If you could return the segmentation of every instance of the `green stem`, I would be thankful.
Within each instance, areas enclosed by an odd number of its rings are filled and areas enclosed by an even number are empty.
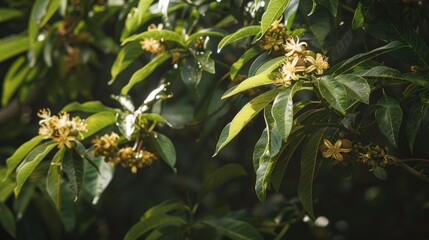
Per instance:
[[[406,164],[402,161],[399,159],[395,158],[397,161],[398,165],[411,174],[425,182],[429,184],[429,177],[422,173],[418,171],[417,171],[413,168]]]

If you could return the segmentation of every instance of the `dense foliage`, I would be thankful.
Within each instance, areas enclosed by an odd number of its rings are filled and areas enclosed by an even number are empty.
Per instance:
[[[419,239],[429,234],[426,228],[429,202],[428,176],[429,71],[429,5],[426,1],[326,0],[199,0],[195,1],[183,0],[7,0],[0,3],[0,76],[3,80],[0,116],[2,163],[0,167],[0,237],[23,239],[260,239],[319,239],[336,238]]]

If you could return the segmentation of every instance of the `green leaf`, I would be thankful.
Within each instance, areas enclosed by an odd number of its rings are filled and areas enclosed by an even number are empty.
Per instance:
[[[134,32],[143,24],[145,17],[145,13],[147,13],[150,6],[153,2],[155,0],[140,0],[138,4],[137,8],[133,8],[127,16],[125,23],[126,32],[128,33],[127,35]]]
[[[183,217],[166,215],[162,214],[163,215],[155,215],[150,217],[143,220],[142,220],[133,226],[131,228],[127,233],[124,238],[124,240],[133,240],[137,239],[153,229],[162,225],[181,225],[186,223],[184,219],[182,218]]]
[[[327,8],[333,17],[335,17],[337,16],[337,12],[339,3],[339,0],[317,0],[318,3],[323,6]]]
[[[108,83],[111,83],[116,79],[117,75],[121,72],[126,68],[140,56],[143,54],[143,49],[142,51],[141,44],[137,41],[135,41],[128,44],[127,44],[120,49],[114,62],[111,69],[112,80]]]
[[[268,4],[267,8],[263,15],[262,14],[261,24],[262,36],[268,30],[272,23],[280,18],[285,10],[289,2],[289,0],[271,0]]]
[[[104,105],[99,101],[91,101],[83,103],[73,102],[65,106],[61,111],[62,112],[72,112],[76,111],[88,113],[94,113],[106,111],[116,112],[119,110],[112,108],[108,107]]]
[[[331,19],[328,13],[325,9],[321,9],[319,8],[316,12],[316,5],[315,0],[311,1],[300,1],[299,7],[302,15],[306,15],[309,16],[305,18],[308,28],[307,28],[314,36],[314,40],[310,43],[313,47],[322,51],[323,54],[327,51],[324,49],[325,41],[326,37],[327,37],[331,30]]]
[[[61,190],[62,168],[61,163],[63,158],[66,151],[66,147],[64,145],[55,155],[52,160],[49,169],[46,179],[46,189],[48,193],[48,194],[54,203],[58,210],[59,208],[60,210],[60,204],[61,200],[60,198],[61,194]]]
[[[277,95],[274,101],[272,110],[272,114],[275,120],[275,122],[284,142],[286,142],[291,131],[293,124],[293,100],[292,102],[293,92],[291,87],[285,89]]]
[[[0,8],[0,23],[8,21],[8,20],[24,16],[23,12],[22,11],[11,8]]]
[[[376,109],[375,114],[375,118],[378,126],[380,130],[393,145],[397,146],[398,141],[398,137],[403,115],[402,110],[400,106],[398,101],[394,98],[388,95],[384,94],[376,104],[381,107]]]
[[[90,116],[86,119],[87,131],[82,133],[84,134],[83,135],[82,140],[87,138],[97,132],[106,127],[115,123],[116,121],[116,112],[110,111],[103,111],[94,114]]]
[[[220,52],[222,48],[232,43],[247,37],[253,36],[257,35],[261,33],[261,27],[256,25],[254,26],[248,26],[241,28],[234,33],[230,34],[226,36],[219,42],[218,47],[218,53]]]
[[[189,57],[182,60],[182,65],[180,69],[180,74],[183,81],[189,88],[196,88],[198,85],[200,81],[202,76],[202,72],[203,72],[201,67],[195,58],[191,57]]]
[[[28,35],[24,35],[20,34],[22,35],[13,35],[0,39],[0,62],[1,62],[25,51],[29,49]]]
[[[358,74],[361,75],[359,76],[370,79],[385,80],[401,80],[403,81],[406,80],[401,77],[401,73],[398,70],[394,69],[384,66],[377,66]]]
[[[298,195],[302,203],[303,207],[311,218],[315,220],[315,216],[313,210],[313,183],[315,176],[316,167],[319,148],[321,142],[325,132],[326,128],[325,128],[318,131],[311,136],[307,142],[302,152],[300,163],[301,166],[300,175],[298,186]]]
[[[49,1],[47,8],[46,7],[46,12],[43,17],[39,25],[39,29],[40,28],[46,25],[47,23],[55,13],[58,9],[60,5],[61,1],[62,0],[49,0],[48,3]]]
[[[125,39],[121,44],[122,46],[130,42],[135,41],[139,41],[145,39],[149,39],[149,38],[166,41],[172,41],[176,42],[182,46],[184,47],[185,43],[181,35],[175,32],[168,30],[150,30],[152,31],[148,31],[135,35],[131,36]]]
[[[115,100],[121,105],[123,109],[129,112],[133,112],[135,111],[135,107],[133,101],[129,95],[111,95],[111,98]]]
[[[366,53],[362,53],[350,58],[345,61],[338,64],[334,66],[327,72],[328,74],[337,75],[343,74],[351,70],[355,67],[362,63],[380,55],[391,51],[399,49],[404,47],[405,46],[401,43],[397,41],[394,41],[382,47],[377,48],[371,51]]]
[[[3,82],[3,92],[1,101],[3,106],[6,106],[9,102],[11,98],[19,87],[24,81],[30,71],[30,69],[27,62],[23,56],[19,58],[10,66]]]
[[[106,162],[100,157],[96,157],[93,161],[97,168],[93,167],[89,162],[85,162],[84,167],[85,176],[84,177],[84,188],[90,195],[92,199],[92,204],[97,204],[99,200],[101,195],[107,187],[111,181],[113,177],[115,169],[111,164]],[[97,169],[98,168],[98,172]]]
[[[116,116],[116,124],[120,132],[129,140],[131,140],[131,137],[134,132],[135,128],[135,124],[136,118],[134,115],[135,114],[126,114],[118,113]]]
[[[352,29],[355,30],[358,28],[362,27],[364,23],[364,14],[362,12],[362,4],[363,3],[359,2],[358,3],[355,10],[354,15],[352,22]]]
[[[425,73],[408,73],[403,75],[403,79],[413,84],[415,84],[423,87],[429,89],[429,83],[428,78],[429,80],[429,74]]]
[[[167,214],[169,212],[173,210],[186,210],[186,206],[183,202],[175,200],[167,200],[147,210],[141,218],[141,220],[143,220],[154,216]]]
[[[414,146],[417,135],[418,134],[420,130],[422,125],[422,121],[426,113],[426,110],[429,104],[429,100],[426,100],[421,103],[417,103],[413,105],[410,109],[408,120],[406,124],[406,135],[412,154],[414,151]]]
[[[7,167],[7,171],[3,180],[6,180],[15,169],[21,162],[27,154],[43,140],[43,136],[38,135],[20,146],[14,153],[13,155],[9,157],[6,161]]]
[[[210,58],[210,56],[212,53],[212,51],[208,50],[207,50],[203,52],[193,51],[195,50],[190,49],[190,51],[195,58],[201,66],[203,70],[204,70],[212,74],[216,73],[215,72],[215,64],[214,60]]]
[[[273,100],[279,91],[278,89],[273,89],[262,94],[258,96],[253,99],[242,108],[233,119],[223,130],[217,144],[216,149],[214,156],[228,143],[240,132],[249,121],[267,105]]]
[[[167,52],[156,57],[142,68],[134,73],[131,78],[127,85],[124,86],[121,91],[121,94],[126,95],[133,86],[138,83],[145,79],[148,75],[154,71],[156,67],[157,67],[163,63],[167,60],[171,58],[171,53]]]
[[[67,176],[69,182],[70,188],[72,191],[74,198],[75,202],[77,200],[80,194],[81,189],[83,181],[84,171],[84,164],[83,159],[80,155],[76,154],[72,151],[67,151],[67,152],[62,162],[63,170],[64,172]]]
[[[189,36],[185,43],[187,47],[190,43],[200,37],[212,36],[215,37],[224,37],[224,34],[219,32],[213,31],[210,30],[212,29],[203,29]]]
[[[198,201],[201,201],[208,194],[212,192],[217,188],[224,184],[226,182],[232,179],[243,176],[247,176],[247,174],[245,170],[241,165],[235,163],[231,163],[217,169],[208,175],[206,179],[204,181],[201,188],[198,193]]]
[[[367,81],[363,78],[357,75],[351,74],[347,74],[343,75],[340,75],[335,78],[337,82],[341,83],[347,90],[348,96],[356,100],[360,101],[364,103],[369,104],[369,98],[371,90],[369,85]]]
[[[353,31],[349,29],[341,38],[336,41],[335,45],[332,46],[328,54],[329,55],[329,59],[335,61],[339,59],[346,53],[354,39],[353,36]]]
[[[285,24],[287,29],[292,29],[292,25],[294,21],[296,15],[300,0],[290,0],[284,12],[283,16],[285,20]]]
[[[165,162],[169,166],[175,171],[176,171],[175,167],[176,161],[176,153],[175,148],[173,144],[169,138],[162,134],[158,133],[154,133],[152,136],[152,141],[154,145],[157,152]]]
[[[169,124],[165,119],[165,118],[160,115],[156,113],[143,113],[139,115],[140,120],[141,119],[144,119],[149,121],[153,121],[161,123]]]
[[[269,84],[270,84],[274,81],[270,78],[271,71],[272,72],[280,66],[284,61],[284,57],[280,57],[271,60],[261,66],[258,70],[258,71],[257,75],[251,77],[243,81],[238,85],[236,87],[232,88],[225,92],[221,99],[224,99],[232,96],[244,91],[252,88]]]
[[[25,182],[38,165],[46,156],[57,144],[56,142],[50,142],[52,141],[40,145],[31,151],[27,156],[24,161],[24,163],[21,167],[17,169],[16,181],[17,185],[14,190],[14,191],[16,198],[19,194]]]
[[[375,176],[379,179],[383,181],[387,179],[387,173],[385,169],[381,167],[378,166],[374,168],[373,172]]]
[[[3,179],[3,177],[0,177],[0,202],[4,202],[10,197],[13,192],[13,188],[14,189],[16,185],[14,180],[11,178],[10,177],[8,178]],[[1,167],[0,170],[0,176],[5,176],[6,174],[7,168]]]
[[[15,238],[16,236],[16,225],[15,218],[12,212],[7,206],[7,205],[1,202],[0,203],[0,224],[5,232],[6,232]],[[1,11],[0,13],[1,15]]]
[[[241,68],[248,62],[262,52],[262,51],[258,46],[254,46],[246,51],[231,67],[230,70],[230,77],[233,81],[234,80]]]
[[[207,225],[212,227],[224,235],[233,240],[261,240],[264,238],[260,234],[251,224],[241,221],[235,219],[229,218],[223,217],[225,218],[221,218],[206,220],[202,222]]]
[[[322,97],[326,100],[328,104],[338,111],[344,115],[346,113],[347,107],[347,91],[345,87],[340,83],[336,81],[333,77],[329,76],[324,76],[320,78],[320,79],[316,81],[316,85]]]
[[[36,0],[33,5],[29,19],[28,27],[29,31],[29,41],[31,48],[34,48],[36,39],[39,33],[39,26],[40,26],[45,15],[50,1],[48,0]]]

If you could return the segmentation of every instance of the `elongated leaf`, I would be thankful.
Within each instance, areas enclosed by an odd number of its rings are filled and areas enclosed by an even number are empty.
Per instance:
[[[387,80],[405,80],[401,78],[401,74],[398,70],[394,69],[384,66],[376,66],[364,72],[358,74],[360,75],[360,76],[368,79]]]
[[[247,174],[245,170],[241,165],[234,163],[230,163],[220,168],[215,170],[214,172],[210,173],[204,181],[201,188],[198,193],[198,200],[200,201],[211,192],[231,179],[243,176],[246,176]]]
[[[329,76],[323,76],[321,79],[316,82],[317,87],[319,91],[322,96],[329,104],[331,106],[335,109],[339,111],[340,113],[345,114],[347,109],[347,91],[345,87],[340,83],[336,81],[333,77]]]
[[[22,11],[11,8],[0,8],[0,23],[10,20],[15,18],[24,16],[23,12]]]
[[[417,135],[421,128],[422,122],[426,113],[429,102],[428,100],[426,100],[421,103],[415,104],[411,107],[407,123],[406,124],[406,136],[409,143],[409,146],[411,150],[412,153],[414,149],[414,146]]]
[[[282,57],[278,57],[280,58],[273,59],[267,62],[267,64],[263,64],[260,68],[260,72],[258,69],[257,75],[251,77],[243,81],[238,85],[237,86],[226,91],[222,98],[223,99],[230,97],[244,91],[252,88],[269,84],[273,82],[273,81],[270,77],[271,72],[272,72],[276,69],[284,62],[284,58]]]
[[[262,240],[263,238],[259,233],[253,226],[248,223],[234,219],[230,218],[219,218],[217,219],[212,219],[203,221],[203,223],[214,228],[221,233],[226,236],[233,240]]]
[[[333,75],[339,75],[347,72],[354,68],[356,66],[362,63],[380,55],[395,50],[405,47],[402,43],[397,41],[393,41],[383,47],[377,48],[369,52],[356,55],[354,57],[350,58],[345,61],[338,64],[331,68],[327,73],[329,73]]]
[[[399,132],[403,116],[402,110],[397,100],[392,97],[388,95],[384,94],[376,104],[380,106],[375,112],[375,116],[377,124],[380,130],[393,145],[397,147]]]
[[[75,202],[78,198],[82,187],[84,172],[84,165],[83,158],[77,154],[76,154],[72,151],[68,151],[65,156],[62,162],[63,170],[64,172],[67,176],[69,182],[70,188],[72,191],[74,198]]]
[[[127,16],[127,18],[125,22],[125,26],[127,34],[135,32],[141,25],[142,24],[145,17],[145,12],[146,14],[150,6],[153,2],[155,0],[140,0],[138,4],[137,8],[131,10],[131,11]]]
[[[261,134],[261,135],[256,144],[255,145],[253,152],[253,164],[255,172],[258,170],[261,160],[260,160],[267,152],[267,146],[269,146],[269,129],[265,128]]]
[[[16,185],[14,180],[11,178],[2,179],[4,178],[2,177],[0,177],[0,202],[4,202],[11,196]],[[0,168],[0,176],[5,176],[6,174],[7,168],[2,168],[4,167]]]
[[[97,167],[99,171],[95,168],[88,162],[85,162],[84,167],[85,176],[84,177],[84,189],[91,195],[92,199],[92,204],[97,204],[99,200],[101,195],[109,184],[113,177],[115,168],[111,164],[106,162],[100,157],[94,158],[93,162]]]
[[[327,8],[331,14],[332,16],[336,17],[339,3],[339,0],[317,0],[318,3],[323,6]]]
[[[186,206],[183,202],[175,200],[167,200],[147,210],[141,218],[141,220],[143,220],[151,217],[154,216],[166,214],[171,211],[174,210],[186,210]]]
[[[50,1],[48,0],[36,0],[33,5],[29,19],[28,25],[29,33],[29,40],[31,48],[34,48],[36,39],[38,35],[39,31],[39,24],[40,26],[45,15]]]
[[[13,35],[2,39],[0,39],[0,62],[2,62],[7,59],[28,50],[29,47],[28,36],[24,35]]]
[[[210,55],[213,53],[209,50],[207,50],[203,52],[193,51],[191,48],[190,51],[195,58],[201,66],[203,70],[204,70],[212,74],[216,73],[215,72],[215,64],[214,60],[210,58]]]
[[[328,52],[329,58],[329,59],[335,61],[339,59],[346,53],[350,46],[353,40],[353,31],[349,29],[336,43],[331,49],[329,53]]]
[[[158,133],[154,133],[152,136],[152,140],[154,145],[157,152],[165,162],[169,166],[175,171],[176,171],[175,167],[176,159],[176,153],[175,148],[173,144],[169,138],[162,134]]]
[[[266,34],[265,33],[274,21],[278,20],[282,15],[286,8],[289,2],[289,0],[271,0],[268,5],[266,10],[262,17],[261,22],[261,26],[262,34]]]
[[[429,74],[425,73],[409,73],[403,75],[403,79],[411,83],[422,86],[423,87],[429,89],[429,83],[428,78],[429,80]]]
[[[86,119],[87,131],[82,133],[83,135],[82,139],[85,139],[90,136],[104,128],[115,123],[116,121],[116,112],[110,111],[101,111],[103,112],[98,112],[92,115]]]
[[[259,26],[249,26],[241,28],[234,33],[230,34],[226,36],[219,42],[218,47],[218,53],[220,52],[222,48],[232,43],[240,40],[244,38],[257,35],[260,33],[261,33],[261,27]]]
[[[39,28],[40,28],[46,25],[47,23],[55,13],[58,9],[60,5],[61,1],[62,0],[51,0],[47,1],[49,2],[46,9],[46,12],[41,20],[40,25],[39,23]]]
[[[218,37],[224,37],[224,34],[220,32],[215,31],[211,31],[211,29],[204,29],[189,36],[185,43],[188,47],[190,43],[198,38],[203,37],[209,36]]]
[[[336,81],[342,84],[347,90],[348,96],[349,96],[356,100],[360,101],[364,103],[369,104],[369,98],[371,90],[369,85],[367,81],[363,78],[357,75],[351,74],[346,74],[344,75],[340,75],[336,77]]]
[[[43,140],[43,136],[38,135],[20,146],[14,153],[13,155],[9,157],[6,161],[7,167],[7,171],[3,180],[6,180],[15,169],[21,162],[28,153],[34,148]]]
[[[301,167],[299,183],[298,184],[298,195],[302,203],[303,207],[311,218],[315,220],[315,216],[313,210],[313,180],[314,182],[318,153],[320,144],[324,135],[326,128],[318,131],[311,136],[308,141],[303,150],[302,155],[300,162]]]
[[[126,68],[140,56],[143,54],[143,49],[142,51],[141,45],[138,41],[134,41],[127,44],[120,49],[114,62],[111,69],[112,81],[108,83],[111,83],[116,79],[117,75],[121,72]]]
[[[12,212],[4,203],[0,202],[0,226],[9,234],[13,237],[15,238],[16,236],[16,225],[15,218]]]
[[[17,185],[14,190],[14,191],[16,198],[19,194],[25,182],[38,165],[55,146],[57,146],[57,143],[49,142],[46,143],[41,145],[32,150],[27,156],[24,161],[24,165],[17,170],[16,181]]]
[[[57,208],[58,209],[60,209],[61,184],[62,174],[62,168],[61,163],[63,158],[66,151],[66,147],[64,145],[54,156],[50,166],[46,180],[46,188],[49,195],[52,200]]]
[[[155,215],[140,221],[132,227],[131,228],[127,233],[124,238],[124,240],[133,240],[137,239],[153,229],[162,225],[178,225],[185,224],[185,220],[181,217],[177,216],[173,216],[167,215],[161,214],[163,215]]]
[[[292,88],[287,88],[279,93],[275,99],[273,104],[272,113],[276,124],[284,142],[286,142],[291,131],[293,123],[293,100],[292,102],[293,93]]]
[[[185,43],[181,35],[175,32],[168,30],[150,30],[152,31],[148,31],[135,35],[131,36],[127,38],[122,42],[122,46],[130,42],[135,41],[139,41],[145,39],[149,39],[149,38],[166,41],[173,41],[178,43],[183,46],[185,46]]]
[[[233,81],[234,80],[241,68],[248,62],[253,58],[257,56],[258,54],[262,52],[262,51],[258,46],[254,46],[246,51],[231,67],[230,70],[230,77]]]
[[[142,68],[134,73],[131,78],[127,85],[124,86],[121,91],[121,94],[126,95],[127,95],[130,89],[136,84],[142,81],[150,74],[154,71],[156,67],[157,67],[163,63],[167,60],[171,58],[171,53],[170,55],[169,51],[158,56],[151,61]]]
[[[306,21],[308,26],[308,30],[314,35],[314,41],[311,42],[311,45],[315,48],[319,50],[323,53],[327,52],[324,47],[326,38],[331,30],[331,19],[328,13],[325,9],[319,8],[316,12],[316,0],[310,1],[300,1],[299,8],[302,15],[307,15]]]
[[[279,91],[278,89],[274,89],[260,95],[253,99],[242,108],[233,119],[223,130],[217,144],[216,148],[215,155],[228,143],[238,134],[251,119],[269,103],[273,100]]]
[[[83,103],[73,102],[65,106],[61,111],[64,112],[72,112],[76,111],[90,113],[94,113],[106,111],[110,111],[115,112],[119,110],[112,108],[111,108],[104,105],[99,101],[90,101]]]
[[[9,103],[10,100],[13,95],[19,87],[24,81],[27,75],[30,71],[30,69],[27,62],[25,60],[25,56],[24,58],[23,56],[19,58],[10,66],[8,71],[3,82],[3,90],[2,97],[1,102],[2,100],[2,105],[4,106]]]

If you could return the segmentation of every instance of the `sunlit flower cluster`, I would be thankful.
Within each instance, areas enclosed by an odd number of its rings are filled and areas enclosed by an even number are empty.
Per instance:
[[[283,45],[287,43],[286,42],[288,38],[287,29],[285,25],[279,21],[275,21],[267,30],[263,37],[259,42],[259,46],[262,50],[266,50],[270,53],[277,53],[284,54],[284,50]]]
[[[43,135],[45,139],[51,139],[58,143],[58,148],[65,146],[71,149],[74,145],[74,141],[78,139],[76,138],[84,132],[87,131],[86,126],[85,120],[80,119],[79,117],[75,117],[71,119],[68,113],[64,112],[57,115],[51,115],[50,109],[41,109],[37,115],[43,119],[39,121],[40,128],[39,129],[39,135]]]
[[[151,53],[155,55],[158,55],[165,52],[166,49],[164,45],[161,40],[152,38],[147,38],[140,41],[140,42],[142,49]],[[162,30],[163,26],[162,25],[158,25],[158,28],[156,25],[152,24],[148,26],[148,31],[161,30]]]
[[[115,162],[117,157],[118,147],[118,141],[119,137],[116,133],[112,132],[110,135],[106,134],[103,136],[99,137],[99,136],[95,137],[92,141],[93,147],[95,148],[94,153],[95,156],[101,156],[99,155],[106,157],[103,159],[107,162]]]
[[[285,52],[286,60],[282,66],[279,73],[278,77],[274,80],[274,84],[281,85],[288,87],[292,84],[292,80],[296,81],[305,76],[305,74],[311,74],[322,75],[325,70],[329,68],[327,57],[323,56],[322,54],[318,53],[317,54],[310,50],[306,50],[307,44],[306,42],[300,42],[298,37],[295,38],[291,36],[287,39],[285,44],[283,46]]]

